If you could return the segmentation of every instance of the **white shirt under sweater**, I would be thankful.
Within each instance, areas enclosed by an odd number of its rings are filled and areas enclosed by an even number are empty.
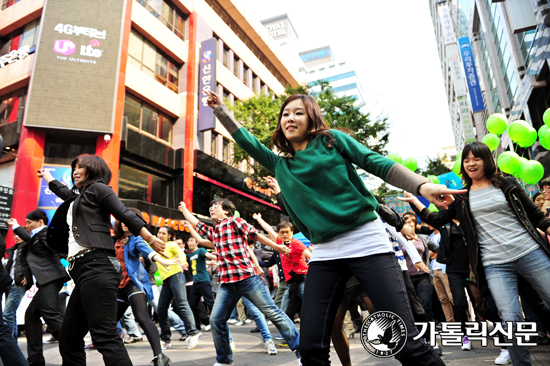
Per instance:
[[[77,254],[78,252],[89,249],[78,244],[75,239],[73,235],[72,227],[73,219],[73,208],[74,200],[70,205],[67,214],[66,220],[69,227],[69,231],[68,252],[68,258],[69,258]]]
[[[535,250],[540,246],[537,243],[517,217],[513,209],[508,202],[501,189],[495,187],[491,185],[483,189],[469,192],[471,211],[474,218],[483,267],[491,265],[498,264],[510,263]]]

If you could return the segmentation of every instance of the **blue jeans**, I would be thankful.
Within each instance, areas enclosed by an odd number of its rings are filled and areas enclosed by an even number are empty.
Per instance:
[[[179,316],[174,313],[171,307],[169,307],[168,312],[169,323],[176,331],[182,335],[186,334],[185,327],[183,321],[179,317]],[[158,300],[160,296],[158,286],[152,284],[152,288],[154,297],[154,299],[148,303],[153,307],[154,311],[158,314]]]
[[[6,304],[3,313],[3,319],[4,325],[11,329],[12,329],[12,335],[17,343],[18,328],[17,327],[16,313],[19,306],[26,291],[25,287],[12,284],[9,289],[9,292],[6,300]]]
[[[300,313],[304,290],[306,281],[304,277],[296,279],[290,284],[287,283],[287,286],[285,290],[286,302],[284,310],[287,315],[292,321],[296,313]]]
[[[232,364],[232,352],[229,344],[227,320],[229,319],[232,310],[240,298],[244,297],[254,304],[266,317],[272,321],[287,342],[292,350],[296,350],[299,343],[299,334],[293,322],[276,306],[268,293],[259,277],[255,275],[234,283],[222,283],[218,292],[210,318],[210,322],[217,355],[216,359],[218,363]],[[299,358],[299,352],[295,353]]]
[[[503,264],[493,265],[485,267],[485,274],[488,282],[489,288],[498,309],[499,315],[503,322],[510,321],[524,321],[519,299],[518,282],[518,275],[521,275],[535,290],[546,303],[550,305],[550,259],[546,253],[541,247],[534,251],[512,262]],[[514,366],[525,365],[531,365],[531,360],[528,346],[518,346],[515,336],[513,338],[513,347],[509,348],[510,355]]]
[[[158,316],[161,329],[161,340],[168,342],[170,342],[171,333],[168,316],[168,309],[173,297],[175,300],[175,308],[174,310],[184,323],[188,334],[191,336],[195,335],[199,333],[195,325],[194,316],[187,300],[186,283],[185,276],[181,271],[164,280],[158,303]]]
[[[263,315],[259,309],[249,300],[245,297],[243,297],[243,301],[245,306],[249,313],[251,318],[256,324],[262,336],[264,342],[272,339],[267,323]]]
[[[2,307],[1,302],[3,293],[0,290],[0,359],[4,365],[17,366],[28,366],[28,363],[12,335],[12,328],[4,324],[2,313]]]

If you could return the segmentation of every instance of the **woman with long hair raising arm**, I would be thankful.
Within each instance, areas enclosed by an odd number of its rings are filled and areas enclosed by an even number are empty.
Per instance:
[[[258,162],[276,175],[284,197],[284,204],[293,222],[315,246],[312,256],[305,287],[299,347],[304,365],[329,365],[330,337],[336,312],[348,278],[354,275],[369,295],[376,309],[395,312],[404,320],[408,333],[403,349],[394,356],[404,364],[417,365],[444,365],[442,361],[432,353],[428,345],[412,338],[418,334],[413,320],[404,283],[383,224],[376,214],[378,204],[375,198],[365,187],[352,164],[355,164],[395,186],[422,194],[443,209],[453,200],[451,194],[460,193],[432,183],[391,160],[371,151],[343,132],[329,128],[323,120],[321,110],[315,99],[307,95],[293,95],[286,100],[281,108],[273,141],[284,156],[278,155],[264,146],[235,120],[218,95],[208,92],[208,103],[216,116],[240,146]]]

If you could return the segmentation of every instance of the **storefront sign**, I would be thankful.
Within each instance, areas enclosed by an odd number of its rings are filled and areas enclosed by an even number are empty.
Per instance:
[[[174,219],[161,217],[156,215],[152,215],[146,212],[142,212],[143,219],[145,220],[147,224],[156,227],[162,227],[166,226],[170,227],[176,231],[181,231],[181,232],[185,231],[190,232],[183,224],[182,219]]]
[[[13,200],[13,196],[14,190],[10,187],[0,186],[0,230],[8,230],[10,225],[6,224],[10,217],[11,213],[11,209]]]
[[[475,142],[476,138],[474,129],[468,100],[467,96],[462,96],[457,98],[460,117],[461,122],[463,127],[465,140],[466,143]]]
[[[450,14],[448,5],[445,4],[438,7],[438,11],[440,19],[441,27],[445,44],[446,45],[453,43],[457,41],[451,15]]]
[[[0,68],[6,67],[8,65],[25,58],[29,55],[30,50],[30,46],[26,45],[17,50],[11,51],[11,52],[0,57]]]
[[[483,99],[478,77],[474,58],[469,37],[463,37],[458,40],[464,69],[473,113],[485,110]]]
[[[120,58],[125,7],[126,0],[115,0],[104,2],[98,7],[97,2],[86,0],[57,0],[46,2],[44,8],[37,54],[29,91],[25,121],[26,126],[76,130],[109,133],[113,131]]]
[[[247,188],[252,189],[257,192],[261,193],[269,197],[273,197],[273,192],[271,188],[270,187],[266,188],[262,188],[259,184],[250,177],[248,177],[244,179],[245,185],[246,183]]]
[[[201,51],[199,65],[200,69],[199,78],[199,87],[200,97],[199,110],[198,129],[202,132],[207,130],[211,130],[215,128],[215,118],[212,110],[207,103],[208,96],[203,93],[206,91],[212,91],[216,92],[216,60],[217,38],[212,38],[201,43]]]

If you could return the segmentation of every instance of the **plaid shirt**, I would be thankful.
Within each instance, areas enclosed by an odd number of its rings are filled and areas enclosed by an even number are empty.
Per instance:
[[[205,235],[215,246],[217,255],[219,280],[220,283],[232,283],[241,281],[256,274],[255,266],[247,250],[247,237],[255,241],[258,230],[241,218],[233,217],[229,217],[220,220],[212,227],[200,222],[195,227],[196,231],[201,235]]]

